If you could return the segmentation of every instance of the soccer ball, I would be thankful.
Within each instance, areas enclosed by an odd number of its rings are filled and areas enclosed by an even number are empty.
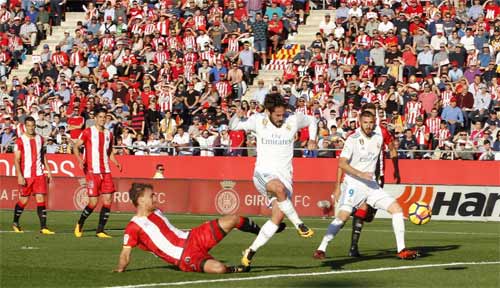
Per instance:
[[[409,219],[413,224],[418,225],[422,225],[428,223],[431,219],[431,210],[428,204],[424,202],[420,201],[414,203],[410,206],[408,211]]]

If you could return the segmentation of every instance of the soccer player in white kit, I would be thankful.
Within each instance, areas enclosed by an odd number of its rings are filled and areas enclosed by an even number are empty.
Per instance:
[[[374,174],[383,144],[383,136],[379,133],[374,133],[375,119],[375,115],[368,111],[363,111],[360,116],[360,123],[361,127],[357,129],[355,133],[348,137],[346,141],[339,160],[339,167],[344,171],[345,175],[339,203],[339,211],[336,217],[328,227],[326,234],[316,252],[324,253],[329,243],[341,229],[349,218],[354,208],[359,208],[364,202],[377,209],[382,209],[392,214],[392,222],[397,244],[397,256],[402,259],[415,259],[418,254],[416,251],[406,249],[404,237],[405,229],[402,208],[393,197],[383,191],[376,180]]]
[[[315,233],[301,221],[290,199],[293,191],[292,186],[292,177],[293,169],[292,164],[294,139],[297,132],[307,126],[309,130],[309,149],[314,149],[316,145],[317,125],[314,117],[299,113],[286,116],[286,110],[287,104],[280,94],[268,94],[265,99],[264,104],[266,112],[252,115],[245,122],[240,119],[244,117],[244,111],[240,111],[230,120],[230,130],[237,130],[254,131],[257,139],[257,156],[253,178],[254,184],[260,193],[267,196],[272,208],[272,217],[262,227],[257,237],[249,248],[245,250],[241,262],[243,266],[249,266],[254,255],[258,249],[268,242],[278,229],[285,215],[292,222],[301,237],[308,238]]]

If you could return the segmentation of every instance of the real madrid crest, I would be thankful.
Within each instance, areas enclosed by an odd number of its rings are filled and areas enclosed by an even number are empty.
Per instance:
[[[262,123],[265,127],[268,123],[268,119],[264,118],[262,122]]]
[[[291,127],[290,124],[287,124],[286,127],[287,130],[291,131]]]
[[[361,145],[364,145],[364,141],[365,140],[361,139],[359,141]]]

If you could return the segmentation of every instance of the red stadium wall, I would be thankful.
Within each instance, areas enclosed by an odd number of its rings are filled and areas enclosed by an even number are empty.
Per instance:
[[[162,164],[166,167],[165,175],[167,179],[197,179],[220,180],[251,180],[255,159],[243,157],[185,157],[151,156],[117,156],[123,167],[123,172],[113,171],[114,178],[152,178],[156,164]],[[407,184],[462,185],[481,185],[500,186],[500,161],[463,161],[457,160],[451,161],[441,160],[399,160],[402,183]],[[316,159],[294,158],[294,181],[303,182],[331,182],[336,180],[337,159]],[[83,174],[79,167],[73,155],[48,155],[49,165],[55,176],[81,177]],[[11,176],[15,174],[12,154],[0,154],[0,176]],[[394,183],[392,162],[386,161],[386,166],[385,174],[387,183]]]
[[[251,181],[254,158],[125,156],[118,159],[123,165],[123,172],[113,171],[117,192],[114,196],[113,211],[130,211],[134,209],[129,202],[127,191],[133,181],[140,181],[153,183],[159,196],[160,208],[171,213],[218,214],[238,213],[252,215],[269,213],[264,197],[258,194]],[[387,189],[405,208],[415,201],[422,200],[435,205],[434,219],[487,220],[500,221],[500,162],[403,160],[399,162],[404,185],[389,185]],[[316,203],[321,200],[329,200],[336,176],[337,161],[333,159],[294,159],[294,194],[292,200],[301,216],[322,216],[322,210],[318,208]],[[49,155],[49,166],[56,177],[49,186],[48,208],[52,210],[81,210],[86,204],[85,182],[81,170],[77,167],[74,157],[65,155]],[[11,209],[17,200],[19,191],[15,174],[12,155],[4,154],[0,156],[0,209]],[[160,163],[166,167],[166,180],[152,180],[155,166]],[[388,162],[386,174],[392,183],[392,165]],[[34,209],[33,200],[30,207]]]

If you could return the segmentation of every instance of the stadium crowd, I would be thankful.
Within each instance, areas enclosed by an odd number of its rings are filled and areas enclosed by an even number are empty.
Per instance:
[[[279,92],[288,102],[290,111],[314,115],[318,122],[319,150],[305,150],[309,134],[304,130],[299,133],[295,144],[297,157],[337,157],[347,134],[358,126],[357,114],[364,103],[375,103],[379,124],[385,126],[393,133],[401,158],[463,159],[493,160],[500,149],[500,78],[500,9],[498,1],[424,1],[354,0],[326,1],[328,10],[309,45],[300,45],[300,51],[283,65],[283,75],[270,84],[258,79],[256,92],[246,93],[259,71],[273,65],[270,55],[281,49],[291,49],[298,26],[306,23],[310,3],[305,0],[250,0],[120,1],[116,0],[97,5],[91,2],[85,5],[85,20],[68,32],[53,52],[45,45],[39,64],[35,62],[26,79],[15,77],[15,67],[49,31],[48,16],[55,15],[60,24],[60,1],[3,1],[0,11],[0,37],[2,42],[0,54],[0,152],[11,152],[13,140],[23,132],[23,120],[31,114],[37,121],[37,132],[47,139],[47,153],[71,153],[73,142],[84,128],[93,125],[96,110],[102,106],[108,110],[106,127],[113,131],[116,141],[116,152],[120,154],[151,155],[164,154],[214,156],[219,155],[254,156],[255,138],[240,131],[229,131],[227,123],[237,109],[245,110],[248,116],[262,111],[265,95]],[[9,68],[13,75],[11,83],[7,83]]]

